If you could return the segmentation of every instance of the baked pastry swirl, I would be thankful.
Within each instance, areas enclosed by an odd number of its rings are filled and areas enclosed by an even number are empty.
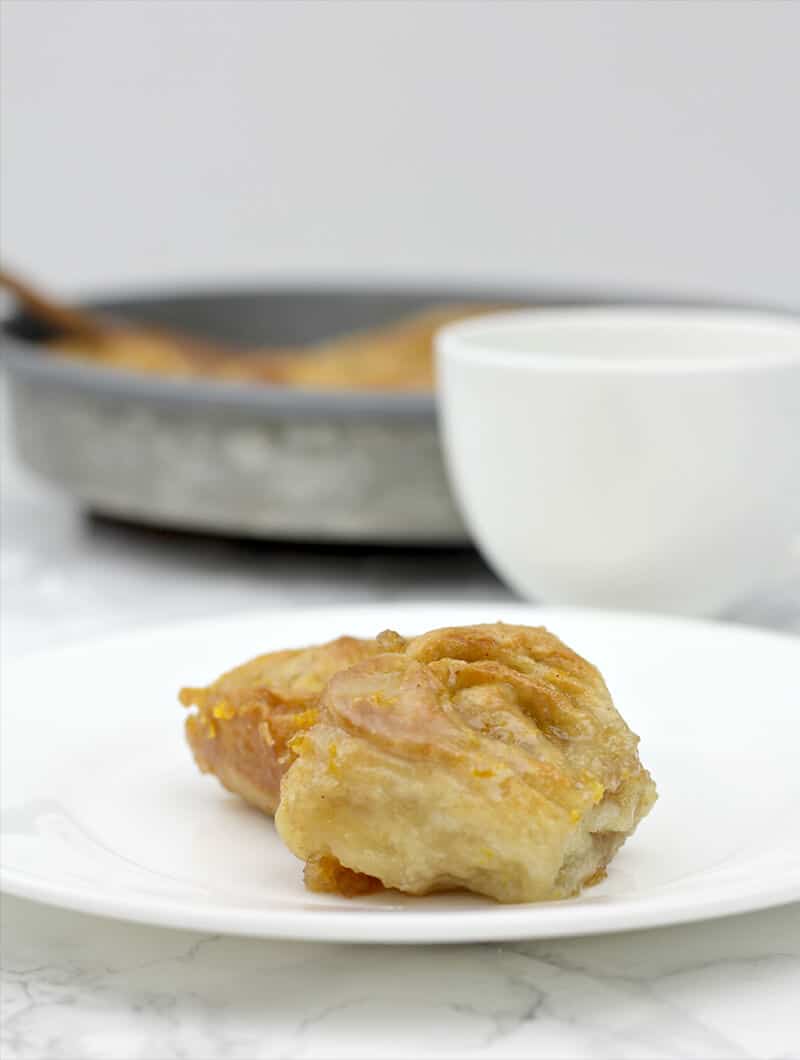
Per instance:
[[[603,877],[612,857],[656,800],[655,785],[637,757],[637,738],[618,714],[599,672],[545,629],[498,623],[436,630],[406,642],[395,635],[381,638],[393,650],[374,653],[332,676],[318,700],[318,718],[287,742],[294,760],[283,779],[275,825],[288,847],[306,863],[305,878],[309,888],[353,894],[381,885],[416,895],[461,887],[509,903],[565,898]]]

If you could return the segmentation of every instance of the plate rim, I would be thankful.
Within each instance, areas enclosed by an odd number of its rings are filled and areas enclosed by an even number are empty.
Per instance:
[[[687,894],[680,900],[671,899],[668,913],[643,900],[640,908],[626,906],[610,916],[613,906],[605,910],[602,920],[586,905],[578,916],[570,915],[582,907],[548,903],[527,905],[489,906],[485,909],[423,912],[314,910],[312,929],[308,912],[277,910],[258,912],[248,909],[185,907],[176,900],[119,897],[113,900],[101,891],[92,889],[80,891],[30,878],[26,884],[24,872],[1,869],[0,889],[4,894],[63,909],[139,924],[231,936],[317,943],[323,942],[371,945],[454,945],[498,941],[583,937],[669,927],[800,903],[800,880],[777,887],[754,898],[751,894],[732,894],[722,901],[712,895],[702,902]],[[546,919],[537,915],[544,909],[551,914],[555,906],[564,909],[564,925],[559,914]],[[527,918],[543,920],[541,924],[525,926]]]
[[[660,624],[720,633],[734,637],[755,638],[765,641],[800,642],[800,634],[787,630],[776,630],[718,618],[683,616],[666,612],[527,602],[518,598],[500,599],[475,597],[466,599],[439,600],[431,599],[409,600],[356,601],[312,604],[277,603],[271,607],[233,610],[223,614],[161,622],[153,624],[134,623],[110,633],[94,635],[41,648],[0,654],[0,661],[12,666],[25,661],[102,646],[136,638],[144,639],[200,630],[224,623],[266,622],[279,616],[322,618],[327,615],[346,620],[349,615],[385,614],[387,607],[394,613],[441,610],[501,609],[524,618],[533,618],[539,613],[554,617],[544,621],[589,617],[593,620],[613,622],[632,622],[653,625]]]

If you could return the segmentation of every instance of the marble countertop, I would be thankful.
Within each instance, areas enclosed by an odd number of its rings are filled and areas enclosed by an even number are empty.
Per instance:
[[[405,1057],[568,1058],[800,1058],[800,905],[684,927],[594,938],[496,945],[385,948],[274,942],[218,937],[113,922],[4,897],[2,904],[2,1055],[5,1060],[113,1060]],[[31,480],[2,446],[1,628],[3,652],[13,654],[114,630],[241,610],[333,602],[400,599],[511,599],[474,554],[311,548],[228,542],[132,528],[83,516],[69,500]],[[800,633],[800,572],[779,591],[740,610],[732,619]]]

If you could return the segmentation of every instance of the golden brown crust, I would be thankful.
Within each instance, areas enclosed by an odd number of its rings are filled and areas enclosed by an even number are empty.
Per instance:
[[[600,878],[613,854],[653,804],[656,789],[637,757],[637,739],[616,712],[600,673],[546,630],[500,624],[436,630],[410,641],[404,651],[372,656],[333,676],[319,701],[319,721],[290,742],[296,760],[283,780],[276,824],[286,844],[306,862],[323,857],[413,894],[462,886],[507,902],[565,897]]]
[[[359,872],[355,872],[341,865],[335,857],[325,854],[313,855],[306,863],[304,870],[304,883],[308,889],[316,892],[337,894],[349,898],[371,893],[382,889],[382,881]]]
[[[273,813],[277,805],[281,777],[292,760],[289,744],[293,737],[317,721],[317,701],[324,686],[335,672],[386,648],[386,643],[349,637],[341,637],[329,643],[305,649],[272,652],[258,657],[228,672],[207,687],[188,687],[181,690],[179,697],[184,706],[197,708],[186,720],[186,736],[200,771],[215,775],[224,786],[264,812]]]

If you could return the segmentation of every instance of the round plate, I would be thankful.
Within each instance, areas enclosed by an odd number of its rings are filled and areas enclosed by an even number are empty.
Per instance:
[[[2,744],[2,881],[7,892],[73,909],[138,921],[235,934],[352,942],[450,942],[588,934],[675,923],[751,910],[800,899],[800,834],[790,826],[800,802],[798,685],[798,639],[715,624],[612,613],[505,605],[386,605],[241,616],[123,636],[13,661],[4,668]],[[180,684],[198,684],[261,651],[322,641],[345,632],[370,636],[389,626],[410,634],[444,625],[498,620],[546,625],[602,669],[623,716],[642,737],[641,756],[658,783],[661,799],[612,864],[607,880],[572,901],[507,907],[464,893],[413,899],[391,891],[350,901],[304,891],[300,864],[281,844],[270,821],[197,772],[182,736],[182,713],[174,697]]]

